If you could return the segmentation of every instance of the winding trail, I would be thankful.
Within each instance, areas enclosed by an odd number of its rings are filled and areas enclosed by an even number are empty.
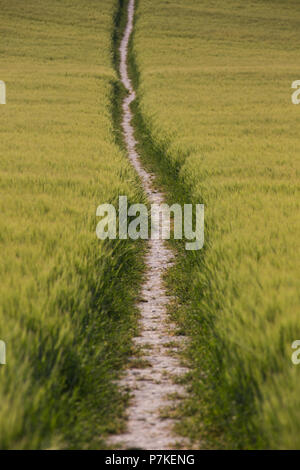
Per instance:
[[[171,323],[166,311],[167,304],[171,300],[167,295],[162,277],[168,268],[172,265],[174,257],[172,252],[161,239],[155,240],[151,239],[148,243],[149,247],[145,260],[146,268],[145,280],[142,286],[141,293],[142,300],[138,305],[140,312],[140,336],[134,338],[134,343],[137,347],[142,348],[142,358],[147,367],[139,368],[134,366],[128,369],[125,376],[121,381],[120,385],[131,392],[131,398],[128,414],[127,429],[124,434],[113,436],[109,441],[110,446],[116,446],[120,449],[172,449],[185,446],[185,441],[173,433],[174,421],[167,414],[163,417],[161,411],[167,407],[173,408],[177,400],[184,395],[184,387],[174,383],[174,376],[180,376],[186,372],[186,368],[182,367],[178,357],[178,349],[183,339],[176,335],[176,326]],[[127,23],[120,47],[120,73],[122,82],[128,91],[128,95],[124,98],[122,106],[123,113],[122,126],[129,159],[141,179],[145,191],[151,204],[160,204],[164,202],[164,195],[156,190],[153,184],[155,176],[147,172],[142,166],[139,154],[137,153],[133,127],[131,123],[132,117],[130,106],[136,96],[133,86],[128,74],[127,62],[129,41],[133,28],[135,1],[130,0],[128,6],[128,16]]]

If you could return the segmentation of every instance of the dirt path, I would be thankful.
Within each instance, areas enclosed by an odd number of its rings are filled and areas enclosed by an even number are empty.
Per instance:
[[[146,278],[142,287],[141,296],[142,300],[138,305],[140,312],[140,336],[134,338],[135,345],[142,348],[142,358],[148,366],[141,368],[129,368],[120,384],[131,391],[131,400],[128,412],[127,428],[126,433],[112,437],[108,443],[119,448],[162,449],[174,449],[177,443],[183,447],[183,440],[173,434],[174,420],[170,418],[163,418],[161,414],[162,409],[174,405],[176,400],[174,396],[181,396],[185,393],[183,387],[174,383],[174,377],[185,373],[186,369],[181,366],[176,353],[181,342],[180,337],[175,336],[175,327],[170,321],[166,312],[166,307],[170,299],[167,296],[162,277],[164,273],[172,264],[173,254],[163,240],[150,240],[148,252],[145,259],[146,267]],[[130,106],[136,95],[129,77],[127,65],[128,45],[133,28],[135,1],[130,0],[128,6],[128,16],[126,29],[120,47],[120,69],[121,79],[128,92],[122,104],[123,112],[122,126],[129,158],[140,177],[151,204],[160,204],[164,202],[164,195],[153,188],[154,176],[143,169],[138,153],[135,148],[134,130],[131,124],[132,114]]]

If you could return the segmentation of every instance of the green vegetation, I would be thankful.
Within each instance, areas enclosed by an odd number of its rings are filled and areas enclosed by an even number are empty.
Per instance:
[[[117,143],[112,116],[116,116],[117,78],[113,64],[112,40],[118,2],[103,0],[54,0],[50,2],[43,0],[0,0],[1,30],[1,78],[7,85],[7,105],[1,107],[1,196],[0,339],[7,343],[7,366],[0,366],[0,448],[103,447],[103,438],[107,432],[119,431],[125,401],[113,382],[130,351],[130,339],[136,326],[136,312],[133,307],[134,291],[141,274],[140,247],[128,242],[101,243],[96,237],[96,208],[100,203],[116,201],[119,194],[126,194],[130,202],[141,202],[143,196],[135,174]]]
[[[193,369],[187,378],[190,395],[179,411],[179,431],[206,447],[261,448],[300,448],[300,370],[291,363],[291,343],[300,337],[299,308],[299,140],[296,133],[300,108],[291,104],[291,82],[299,78],[297,41],[300,22],[300,6],[298,0],[165,0],[138,0],[135,31],[131,53],[131,71],[138,90],[135,122],[145,162],[157,170],[171,202],[205,203],[206,248],[200,252],[186,252],[181,243],[175,242],[180,258],[169,276],[169,285],[180,302],[173,313],[183,331],[192,338],[186,353]],[[72,0],[34,1],[0,0],[1,32],[1,77],[7,85],[7,105],[1,107],[1,190],[0,339],[7,343],[7,365],[0,367],[0,448],[103,448],[106,434],[120,431],[126,398],[120,394],[114,382],[131,350],[131,338],[136,328],[135,291],[141,277],[141,246],[127,241],[103,243],[96,239],[96,207],[103,202],[116,202],[119,194],[126,194],[129,204],[145,200],[139,183],[122,149],[120,126],[120,100],[123,93],[114,70],[118,60],[117,48],[125,18],[126,0]]]
[[[202,252],[186,253],[179,244],[179,262],[170,276],[170,285],[179,296],[180,304],[175,314],[182,328],[192,338],[188,353],[193,368],[189,378],[191,396],[183,405],[180,431],[207,446],[242,448],[300,448],[300,369],[291,363],[291,342],[300,337],[299,300],[299,139],[296,131],[300,116],[300,108],[291,104],[291,82],[299,78],[297,37],[300,25],[300,4],[295,0],[202,0],[138,0],[131,66],[138,89],[137,130],[144,143],[143,153],[161,172],[161,181],[169,191],[170,201],[205,203],[206,243]]]

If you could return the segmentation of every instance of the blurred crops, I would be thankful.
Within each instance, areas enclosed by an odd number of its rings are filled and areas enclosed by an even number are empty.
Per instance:
[[[116,202],[119,194],[127,195],[129,202],[141,202],[140,187],[125,155],[116,144],[113,121],[114,91],[117,79],[113,66],[112,36],[118,1],[42,0],[0,0],[1,34],[0,54],[1,76],[7,87],[7,104],[1,107],[0,141],[1,145],[1,197],[0,338],[7,344],[7,366],[0,366],[0,448],[84,447],[98,447],[103,445],[102,437],[109,431],[119,431],[124,403],[113,382],[130,350],[130,341],[135,325],[134,291],[140,275],[140,264],[137,260],[140,247],[125,242],[103,243],[96,238],[96,207],[103,202]]]
[[[190,201],[205,204],[205,250],[195,253],[182,253],[177,267],[173,274],[173,285],[183,304],[176,314],[186,332],[193,336],[189,354],[193,369],[190,384],[192,395],[185,405],[180,431],[191,437],[237,448],[255,447],[300,448],[300,369],[291,362],[291,343],[300,337],[299,303],[299,159],[300,145],[297,131],[300,120],[300,107],[291,104],[291,83],[300,78],[298,37],[300,23],[300,3],[295,0],[213,0],[138,0],[132,66],[138,86],[139,112],[144,121],[141,130],[161,156],[160,165],[172,183],[171,198],[173,202],[180,197],[177,188],[182,187]]]

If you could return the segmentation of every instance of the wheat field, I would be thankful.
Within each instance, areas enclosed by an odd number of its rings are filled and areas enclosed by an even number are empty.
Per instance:
[[[120,194],[126,194],[131,201],[140,201],[142,197],[139,183],[123,152],[117,144],[112,116],[116,98],[114,90],[118,82],[113,63],[112,37],[118,4],[114,1],[21,1],[1,0],[1,80],[5,81],[7,90],[7,104],[1,107],[1,233],[0,337],[7,345],[7,365],[0,368],[0,448],[90,447],[103,445],[103,436],[109,431],[119,429],[125,400],[113,383],[131,349],[130,339],[135,326],[134,290],[140,274],[139,247],[125,242],[105,243],[96,238],[96,207],[103,202],[114,202]]]
[[[170,413],[177,419],[177,437],[190,439],[193,448],[242,449],[300,449],[300,369],[292,361],[292,343],[300,337],[299,223],[299,137],[300,107],[292,104],[292,82],[300,79],[298,41],[300,6],[298,0],[135,0],[134,35],[130,39],[128,67],[137,98],[132,107],[137,147],[145,168],[157,175],[157,186],[171,203],[205,204],[205,249],[187,252],[182,241],[170,241],[176,259],[166,278],[167,294],[172,295],[168,310],[177,326],[176,332],[187,336],[187,347],[179,352],[190,370],[182,380],[188,394]],[[126,430],[126,414],[130,405],[129,394],[117,382],[127,367],[147,367],[147,363],[133,345],[133,338],[139,334],[137,302],[145,274],[145,243],[121,240],[100,241],[96,235],[96,208],[103,203],[117,204],[119,195],[126,195],[129,203],[148,203],[141,182],[128,160],[121,129],[122,100],[126,94],[118,73],[120,39],[124,31],[128,0],[25,0],[0,0],[0,80],[6,83],[6,106],[1,105],[0,168],[1,211],[0,230],[0,341],[5,341],[7,363],[0,366],[0,449],[108,449],[110,434],[118,435]]]
[[[300,7],[298,2],[278,0],[225,1],[217,0],[155,1],[138,0],[135,35],[132,44],[132,67],[138,88],[139,105],[138,109],[143,120],[143,131],[157,149],[162,182],[170,185],[170,201],[205,203],[205,250],[194,254],[183,252],[170,281],[183,306],[174,314],[192,339],[189,356],[193,368],[190,379],[191,395],[182,412],[181,432],[195,439],[206,437],[208,445],[223,445],[224,439],[234,448],[259,447],[300,448],[299,371],[291,361],[291,343],[300,336],[299,307],[299,173],[300,146],[297,131],[300,119],[299,108],[291,103],[291,83],[299,77],[297,36],[300,23]]]

